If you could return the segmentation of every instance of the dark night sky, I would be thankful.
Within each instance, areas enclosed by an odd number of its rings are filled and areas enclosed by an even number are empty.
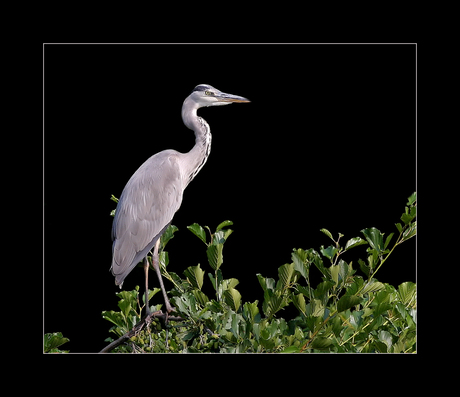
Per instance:
[[[223,220],[232,219],[234,232],[224,247],[223,278],[237,277],[243,301],[263,300],[263,295],[255,274],[277,278],[277,268],[290,260],[292,248],[316,249],[331,242],[318,229],[327,228],[336,236],[339,231],[345,235],[344,240],[361,235],[360,229],[373,226],[388,234],[393,232],[409,195],[416,190],[415,73],[415,45],[45,45],[45,201],[44,332],[61,332],[72,341],[62,347],[74,352],[96,352],[105,346],[110,324],[100,316],[103,310],[117,310],[116,286],[109,270],[111,259],[111,210],[116,206],[110,199],[111,193],[118,197],[129,178],[144,161],[159,150],[172,149],[187,153],[194,145],[194,134],[183,125],[180,114],[183,101],[197,84],[208,83],[223,91],[249,98],[252,103],[201,109],[198,114],[210,124],[213,137],[211,154],[205,166],[185,191],[183,204],[172,222],[180,229],[169,244],[170,270],[180,274],[188,267],[199,263],[208,273],[205,246],[185,228],[195,222],[215,228]],[[416,278],[415,243],[414,238],[397,249],[377,275],[378,280],[396,285]],[[143,284],[143,271],[136,267],[125,281],[124,288],[128,290]],[[342,258],[348,261],[366,257],[363,245]],[[152,272],[150,287],[158,286]]]

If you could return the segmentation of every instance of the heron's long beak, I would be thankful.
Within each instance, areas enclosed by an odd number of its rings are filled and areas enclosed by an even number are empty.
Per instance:
[[[243,97],[225,93],[219,92],[221,93],[219,93],[215,95],[218,100],[222,102],[229,102],[246,103],[250,102],[248,99]]]

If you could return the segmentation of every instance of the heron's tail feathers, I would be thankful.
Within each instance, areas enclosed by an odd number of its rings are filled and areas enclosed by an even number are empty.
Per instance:
[[[114,273],[113,267],[113,263],[112,265],[109,270],[110,270],[113,276],[115,276],[115,285],[118,285],[122,290],[122,286],[124,282],[124,280],[127,274],[122,274],[124,273],[118,274]]]

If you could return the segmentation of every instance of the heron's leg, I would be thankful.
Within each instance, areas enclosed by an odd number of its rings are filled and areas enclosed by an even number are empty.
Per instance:
[[[144,264],[145,280],[145,298],[146,314],[149,315],[151,314],[149,307],[149,303],[148,296],[149,295],[148,288],[148,274],[149,266],[147,258],[147,255],[144,260]]]
[[[152,258],[153,266],[156,272],[160,285],[163,295],[165,303],[166,311],[169,315],[170,312],[174,310],[174,309],[171,305],[167,296],[160,271],[159,258],[158,252],[160,243],[160,239],[158,239],[155,245],[154,250],[153,256]]]

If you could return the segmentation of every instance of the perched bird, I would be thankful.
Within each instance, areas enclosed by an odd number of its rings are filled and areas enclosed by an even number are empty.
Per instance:
[[[196,139],[194,147],[187,153],[181,153],[174,150],[164,150],[147,159],[131,177],[124,188],[119,200],[112,225],[113,255],[111,271],[115,278],[115,284],[121,287],[126,277],[139,262],[144,260],[145,282],[145,298],[147,314],[150,314],[148,302],[148,269],[147,254],[153,249],[152,262],[158,278],[164,298],[166,310],[168,314],[173,310],[166,293],[160,271],[158,252],[161,237],[170,224],[175,213],[181,205],[184,190],[204,165],[210,153],[211,143],[210,127],[205,120],[197,115],[197,110],[202,107],[227,105],[236,102],[250,102],[247,98],[224,93],[207,84],[199,84],[185,100],[182,107],[182,118],[185,126],[194,131]]]

